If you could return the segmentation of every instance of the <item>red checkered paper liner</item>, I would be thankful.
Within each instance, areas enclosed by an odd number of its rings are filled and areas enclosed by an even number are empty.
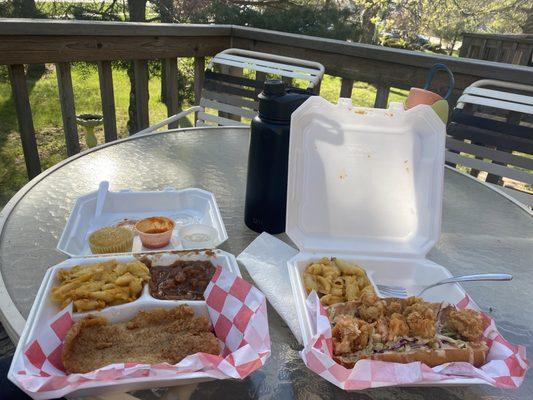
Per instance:
[[[39,328],[36,336],[25,349],[24,356],[15,360],[15,383],[35,398],[46,399],[61,397],[75,390],[93,386],[97,383],[110,385],[123,379],[137,378],[141,381],[160,379],[178,378],[189,379],[192,372],[197,377],[221,379],[231,378],[242,379],[257,369],[263,366],[271,351],[265,296],[256,288],[240,277],[218,266],[215,273],[204,294],[210,318],[221,348],[220,356],[203,353],[198,353],[187,357],[175,365],[164,364],[154,365],[127,363],[109,365],[89,373],[66,375],[61,360],[61,353],[64,339],[73,322],[71,306],[61,311],[45,326]]]
[[[320,303],[317,293],[313,291],[306,300],[307,312],[310,319],[314,335],[304,347],[300,354],[306,366],[325,379],[343,389],[348,390],[359,390],[378,387],[443,381],[449,379],[479,378],[491,385],[502,388],[517,388],[522,382],[529,365],[524,347],[511,344],[505,340],[497,330],[494,321],[485,314],[482,314],[486,326],[483,336],[489,347],[486,364],[479,368],[465,362],[452,362],[432,368],[420,362],[405,364],[372,360],[359,360],[352,369],[348,369],[335,362],[332,357],[332,338],[331,329],[326,310]],[[456,305],[459,309],[468,308],[480,309],[467,295],[463,300]]]

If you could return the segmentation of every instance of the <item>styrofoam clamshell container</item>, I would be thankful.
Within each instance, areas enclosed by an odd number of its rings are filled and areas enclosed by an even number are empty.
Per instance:
[[[61,310],[59,305],[51,300],[51,289],[60,283],[56,276],[60,269],[68,269],[80,265],[92,264],[112,260],[123,262],[128,262],[138,259],[141,255],[132,255],[106,256],[80,258],[71,258],[48,269],[44,277],[30,312],[24,329],[20,338],[8,376],[11,381],[16,382],[14,367],[23,356],[24,351],[36,336],[40,328],[44,326]],[[188,304],[194,311],[196,316],[205,316],[209,318],[207,307],[204,300],[163,300],[154,298],[150,295],[148,283],[145,283],[139,298],[131,302],[88,312],[73,312],[74,322],[90,314],[104,317],[111,323],[123,322],[132,319],[140,310],[148,310],[156,308],[172,308],[182,304]],[[113,392],[122,392],[168,386],[182,385],[197,382],[209,381],[215,379],[202,372],[195,372],[187,374],[182,374],[178,377],[152,378],[134,378],[115,381],[84,384],[84,388],[69,393],[69,397],[85,396]],[[168,265],[177,260],[209,260],[215,265],[226,269],[237,275],[241,276],[235,257],[232,254],[216,249],[214,250],[199,250],[153,253],[145,253],[151,260],[153,265]],[[46,394],[40,393],[27,393],[36,399]]]
[[[353,107],[350,99],[339,99],[337,106],[320,97],[312,96],[292,114],[289,153],[286,232],[301,252],[288,262],[289,273],[303,339],[306,344],[314,334],[305,306],[307,295],[303,282],[303,273],[309,264],[323,257],[336,257],[356,263],[365,269],[372,283],[406,287],[409,295],[416,295],[422,287],[451,276],[447,269],[427,259],[426,255],[439,239],[441,226],[444,163],[445,125],[429,106],[421,105],[405,111],[401,103],[391,103],[389,109],[380,109]],[[465,291],[457,284],[438,287],[427,292],[422,296],[429,301],[445,301],[456,303],[465,297]],[[454,379],[430,384],[436,386],[481,383],[486,382],[476,379]]]
[[[161,191],[137,191],[125,190],[117,192],[107,192],[101,214],[95,218],[97,198],[97,191],[93,192],[78,198],[71,213],[57,246],[58,250],[72,257],[87,256],[94,256],[89,247],[88,238],[91,233],[98,229],[117,224],[125,219],[136,220],[154,216],[163,216],[173,219],[176,224],[169,246],[154,250],[143,247],[139,237],[135,235],[132,253],[145,252],[155,252],[165,250],[182,250],[179,238],[179,229],[189,224],[196,223],[212,226],[218,232],[212,247],[217,247],[227,240],[228,236],[214,195],[210,192],[196,188],[191,188],[179,190],[169,187]]]

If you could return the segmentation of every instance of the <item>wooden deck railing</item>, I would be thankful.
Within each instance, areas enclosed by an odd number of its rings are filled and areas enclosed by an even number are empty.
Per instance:
[[[78,153],[80,148],[75,116],[74,98],[69,62],[80,61],[96,62],[98,66],[106,142],[117,139],[117,133],[111,64],[112,60],[134,60],[134,70],[138,129],[149,126],[148,107],[148,60],[163,59],[168,96],[167,107],[169,116],[177,111],[177,94],[179,90],[176,70],[178,57],[194,57],[194,91],[197,102],[200,97],[206,56],[211,56],[226,48],[236,47],[297,57],[322,62],[328,74],[342,78],[340,97],[350,97],[354,82],[362,81],[377,85],[375,107],[386,107],[390,87],[405,88],[423,85],[429,67],[436,62],[445,62],[456,74],[455,97],[472,82],[483,78],[500,79],[533,85],[533,72],[531,68],[490,62],[425,54],[404,50],[228,25],[194,25],[32,20],[0,19],[0,64],[8,65],[24,154],[29,177],[35,177],[41,170],[24,68],[25,64],[55,63],[68,156]],[[445,77],[437,77],[436,87],[446,85]]]

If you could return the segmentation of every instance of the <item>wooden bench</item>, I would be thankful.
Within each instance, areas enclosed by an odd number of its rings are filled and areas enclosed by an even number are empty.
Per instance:
[[[324,66],[317,62],[241,49],[231,48],[219,53],[213,57],[203,75],[202,82],[198,87],[202,87],[200,99],[195,107],[191,107],[141,131],[137,134],[146,134],[168,125],[172,127],[179,120],[194,112],[195,116],[196,126],[238,126],[249,125],[242,122],[242,118],[251,119],[257,115],[258,109],[257,95],[261,92],[266,78],[272,76],[283,79],[287,87],[291,87],[294,78],[308,83],[308,90],[314,90],[318,93],[319,84],[324,74]],[[244,70],[255,74],[255,79],[251,79],[242,75]]]
[[[509,185],[509,180],[517,181],[525,186],[533,184],[533,102],[533,86],[490,80],[481,80],[464,90],[452,115],[448,130],[446,158],[447,164],[454,166],[460,165],[470,168],[470,175],[480,178],[482,171],[487,172],[485,182],[495,185],[501,185],[501,189],[531,207],[533,203],[533,193],[526,190],[517,190]]]

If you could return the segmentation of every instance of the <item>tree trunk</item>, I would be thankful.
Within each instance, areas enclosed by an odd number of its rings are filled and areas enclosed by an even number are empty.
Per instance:
[[[451,56],[453,55],[453,51],[457,41],[457,34],[455,34],[451,43],[451,49],[450,47],[448,55]]]
[[[10,16],[16,18],[46,18],[46,15],[37,9],[35,0],[12,0],[13,11]],[[30,93],[37,81],[45,74],[46,70],[45,64],[28,64],[26,71],[26,76],[28,80],[28,89]]]
[[[364,43],[372,44],[375,36],[375,24],[371,21],[375,14],[370,6],[363,13],[361,20],[361,33],[359,37],[359,42]]]
[[[160,0],[156,3],[160,18],[162,23],[170,23],[175,22],[175,13],[174,4],[173,0]],[[164,72],[165,70],[165,61],[161,59],[160,63],[161,69],[161,101],[166,104],[167,103],[166,94],[166,77]]]
[[[147,0],[128,0],[129,20],[133,22],[146,22],[146,8]]]
[[[45,18],[46,16],[40,12],[37,8],[34,0],[12,0],[13,12],[11,17],[26,18]]]
[[[128,112],[129,118],[127,125],[128,131],[131,135],[138,131],[137,120],[135,86],[135,79],[133,66],[133,62],[130,62],[127,70],[130,83],[130,100]],[[146,6],[147,0],[128,0],[129,21],[134,22],[146,22]]]

